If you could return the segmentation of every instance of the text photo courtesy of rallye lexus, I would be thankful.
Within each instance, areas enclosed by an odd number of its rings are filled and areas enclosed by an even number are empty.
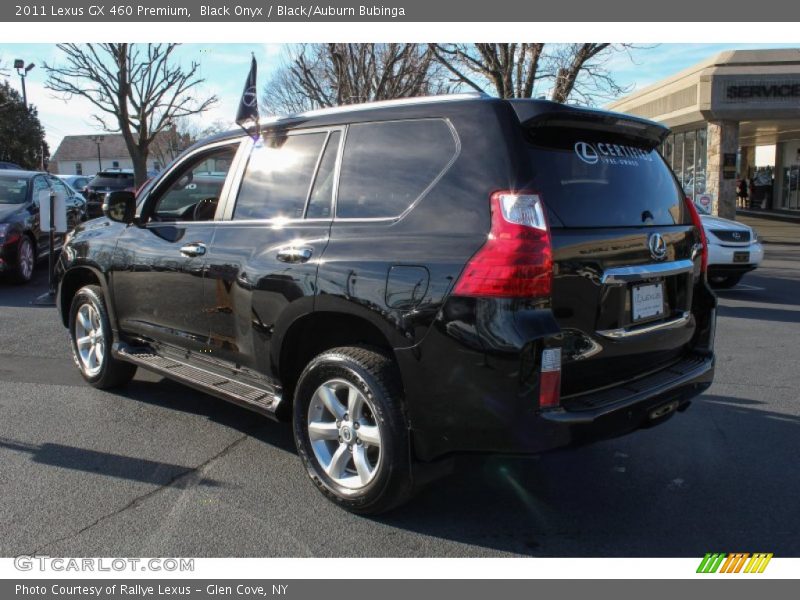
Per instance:
[[[106,197],[106,218],[87,222],[72,234],[57,266],[59,310],[71,336],[76,363],[88,383],[103,389],[125,384],[140,366],[277,419],[292,419],[299,454],[314,484],[330,499],[353,512],[378,513],[400,504],[412,494],[417,473],[459,453],[533,453],[612,436],[664,421],[711,385],[716,298],[706,284],[706,246],[697,212],[656,150],[668,130],[657,124],[634,117],[534,100],[500,100],[478,94],[373,103],[272,120],[255,139],[238,130],[196,144],[138,194],[115,192]]]

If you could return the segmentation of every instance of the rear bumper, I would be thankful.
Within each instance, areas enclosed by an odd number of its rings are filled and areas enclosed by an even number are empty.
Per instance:
[[[562,428],[570,444],[578,444],[621,435],[640,428],[660,423],[677,411],[686,409],[691,399],[703,393],[713,383],[714,369],[714,355],[705,356],[693,355],[676,364],[633,382],[594,394],[565,399],[563,408],[542,412],[540,417],[557,429]]]
[[[550,309],[507,306],[480,306],[481,300],[459,299],[445,309],[424,340],[415,347],[394,351],[402,374],[415,457],[427,462],[454,453],[536,454],[554,449],[621,435],[639,428],[657,424],[688,406],[691,399],[704,392],[712,384],[714,372],[713,339],[714,307],[709,305],[706,313],[696,314],[699,334],[683,358],[653,373],[592,393],[564,397],[559,409],[541,410],[538,404],[542,348],[560,343],[561,333]]]

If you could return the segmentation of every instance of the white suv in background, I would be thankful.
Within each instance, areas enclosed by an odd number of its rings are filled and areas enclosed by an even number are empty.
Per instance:
[[[758,240],[756,231],[750,227],[741,223],[715,216],[701,215],[701,219],[708,242],[708,279],[713,288],[730,288],[734,286],[740,281],[744,274],[756,268],[763,259],[764,253],[762,245]]]

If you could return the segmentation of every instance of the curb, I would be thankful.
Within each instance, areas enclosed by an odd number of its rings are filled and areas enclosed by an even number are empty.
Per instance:
[[[765,213],[760,211],[742,210],[737,210],[736,214],[743,216],[750,217],[795,224],[800,225],[800,215],[796,216],[787,214]]]
[[[759,235],[759,242],[763,244],[772,245],[800,246],[800,241],[778,241],[765,239]]]

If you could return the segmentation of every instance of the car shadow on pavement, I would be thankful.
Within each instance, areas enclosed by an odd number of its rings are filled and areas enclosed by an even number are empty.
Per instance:
[[[743,301],[769,305],[774,304],[791,306],[800,304],[800,282],[790,274],[784,277],[771,268],[769,278],[757,271],[758,275],[754,274],[746,276],[741,284],[729,289],[715,289],[714,291],[721,300]]]
[[[37,298],[48,290],[48,276],[46,266],[34,272],[32,280],[25,284],[18,284],[11,281],[6,275],[0,276],[0,306],[18,308],[25,307],[46,308],[54,311],[53,305],[40,305],[34,304]]]
[[[723,551],[770,551],[782,556],[800,555],[797,515],[800,511],[800,479],[787,472],[787,457],[800,455],[800,417],[766,410],[764,401],[709,394],[695,400],[691,409],[656,427],[584,447],[572,448],[532,457],[459,457],[455,472],[422,488],[410,503],[378,518],[339,514],[342,527],[365,518],[383,526],[485,549],[487,554],[504,553],[533,556],[645,556],[700,557],[711,549]],[[135,380],[119,394],[130,399],[203,416],[287,452],[295,454],[290,425],[276,422],[172,382]],[[379,555],[394,556],[391,546]]]
[[[657,427],[593,445],[526,458],[500,456],[466,461],[453,476],[433,483],[406,506],[377,519],[385,525],[515,554],[539,556],[702,556],[712,548],[722,551],[768,551],[784,556],[800,556],[797,516],[800,512],[800,478],[794,477],[791,456],[800,456],[800,417],[763,410],[763,402],[723,396],[705,395],[690,410]]]
[[[195,472],[193,468],[180,465],[137,458],[55,443],[31,444],[6,438],[0,437],[0,448],[17,452],[29,454],[32,461],[44,465],[87,472],[110,477],[132,480],[161,486],[170,485],[174,487],[196,486],[219,487],[221,483],[212,479],[192,477]]]
[[[114,391],[115,396],[196,415],[202,416],[214,422],[241,432],[284,451],[296,454],[291,428],[288,424],[276,422],[268,418],[168,379],[140,370],[136,378],[123,388]]]
[[[792,323],[796,323],[800,322],[800,309],[796,310],[789,310],[764,307],[742,306],[730,306],[722,305],[718,307],[718,316],[725,317],[740,318],[761,321],[770,321]]]

